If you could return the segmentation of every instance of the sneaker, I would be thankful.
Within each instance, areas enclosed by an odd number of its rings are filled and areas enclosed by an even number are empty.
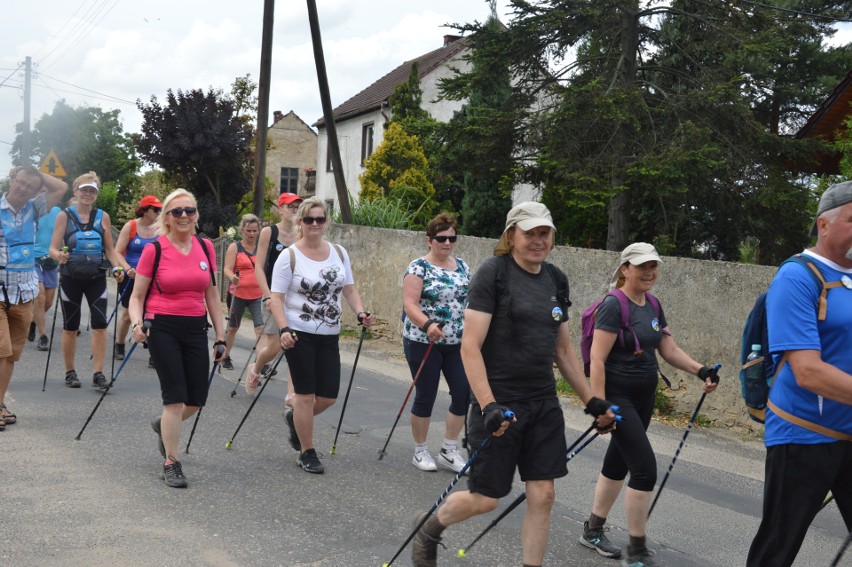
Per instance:
[[[653,558],[653,551],[646,549],[641,552],[634,555],[628,555],[626,559],[621,560],[621,567],[656,567],[659,565]]]
[[[587,520],[583,527],[583,533],[579,541],[584,546],[597,551],[601,556],[611,558],[620,558],[622,554],[621,548],[610,541],[605,534],[610,529],[605,527],[590,529]]]
[[[28,336],[27,338],[29,342],[33,342],[35,340],[36,330],[36,326],[35,322],[31,322],[29,329]]]
[[[457,473],[461,472],[467,462],[456,448],[449,450],[442,448],[436,460],[437,468],[442,468]]]
[[[148,364],[148,368],[154,369],[155,367],[155,365],[152,357],[149,356]]]
[[[289,429],[289,442],[292,448],[297,451],[301,452],[301,446],[299,438],[295,427],[293,413],[292,409],[285,414],[285,420]]]
[[[125,344],[116,343],[115,346],[114,357],[118,360],[123,360],[125,357]]]
[[[411,556],[413,567],[437,567],[437,551],[438,545],[445,547],[441,542],[442,538],[436,538],[426,533],[422,526],[416,533],[412,541],[412,549]],[[424,512],[414,520],[413,527],[415,527],[423,521],[424,516],[428,515],[428,512]]]
[[[271,367],[269,363],[268,363],[263,366],[263,367],[261,371],[261,375],[264,375],[268,373]],[[278,373],[277,369],[276,369],[272,371],[272,376],[276,376]]]
[[[93,374],[93,378],[92,387],[96,387],[103,390],[106,390],[108,386],[108,381],[103,373],[99,371]]]
[[[49,351],[49,343],[47,335],[41,335],[36,346],[37,350],[42,351]]]
[[[164,445],[162,438],[161,429],[161,417],[158,417],[151,421],[151,426],[154,431],[158,436],[158,448],[160,453],[165,460],[166,457],[166,453]]]
[[[412,464],[419,469],[423,471],[436,471],[437,467],[435,462],[428,449],[420,451],[415,450],[412,460]]]
[[[229,370],[233,370],[234,368],[232,360],[230,356],[226,356],[222,361],[220,366],[224,369]]]
[[[315,449],[311,448],[300,454],[297,461],[298,465],[307,472],[314,474],[321,474],[324,472],[324,468],[316,453]]]
[[[183,473],[181,463],[178,461],[174,461],[170,464],[164,464],[161,477],[169,487],[178,488],[187,488],[187,480]]]
[[[247,395],[254,396],[260,383],[260,375],[256,372],[254,364],[251,364],[248,369],[246,380],[244,385]]]
[[[65,379],[65,385],[70,388],[80,388],[81,384],[78,378],[75,370],[71,370],[66,372]]]

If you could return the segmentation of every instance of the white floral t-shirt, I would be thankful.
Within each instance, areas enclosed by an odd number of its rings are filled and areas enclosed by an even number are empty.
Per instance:
[[[427,317],[439,323],[444,322],[443,331],[446,337],[437,344],[460,344],[462,335],[465,305],[470,283],[470,269],[461,258],[455,258],[457,266],[453,271],[436,266],[422,258],[418,258],[409,264],[404,276],[413,275],[423,280],[423,287],[419,301],[419,307]],[[428,337],[405,316],[403,335],[406,339],[423,343],[430,343]]]

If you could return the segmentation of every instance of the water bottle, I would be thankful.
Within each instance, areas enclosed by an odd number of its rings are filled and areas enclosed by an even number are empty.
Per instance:
[[[743,366],[742,381],[743,397],[748,407],[756,409],[765,409],[768,398],[769,388],[767,378],[764,374],[764,357],[761,353],[761,344],[753,344],[751,353],[747,357],[746,362]]]

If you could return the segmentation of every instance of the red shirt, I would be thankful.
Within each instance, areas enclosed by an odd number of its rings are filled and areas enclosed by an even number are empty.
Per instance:
[[[206,316],[205,291],[211,283],[211,271],[217,266],[214,246],[210,240],[204,239],[209,255],[209,259],[195,236],[193,236],[191,250],[186,256],[173,246],[166,236],[162,236],[157,239],[161,246],[161,255],[156,275],[150,283],[150,293],[145,309],[145,318],[151,319],[155,315]],[[145,277],[153,278],[153,265],[156,252],[153,246],[149,245],[144,248],[136,269],[137,273]]]

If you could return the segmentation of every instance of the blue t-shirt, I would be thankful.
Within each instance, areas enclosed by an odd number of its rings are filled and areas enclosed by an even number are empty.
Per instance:
[[[61,209],[55,205],[49,212],[38,218],[38,225],[34,250],[36,259],[47,256],[53,232],[57,217]]]
[[[820,289],[807,267],[788,262],[778,272],[769,289],[766,306],[769,332],[770,351],[777,365],[786,350],[819,350],[823,361],[847,373],[852,372],[852,290],[842,286],[831,289],[827,297],[828,307],[826,320],[818,321],[817,305]],[[830,400],[798,386],[789,364],[785,364],[776,378],[770,390],[770,400],[784,411],[806,420],[837,431],[852,434],[852,406]],[[836,440],[795,425],[776,415],[767,407],[765,434],[765,446],[784,444],[814,444],[832,442]],[[852,270],[843,268],[820,256],[806,251],[820,269],[826,282],[839,281],[843,276],[852,277]]]

